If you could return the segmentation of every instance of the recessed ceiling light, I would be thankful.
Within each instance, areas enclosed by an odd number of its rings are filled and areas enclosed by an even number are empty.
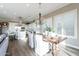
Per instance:
[[[31,5],[27,3],[26,6],[29,7]]]
[[[0,4],[0,8],[3,8],[5,6],[1,5]]]

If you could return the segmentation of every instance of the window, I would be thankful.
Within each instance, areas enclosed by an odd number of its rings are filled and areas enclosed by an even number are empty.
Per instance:
[[[68,36],[77,36],[76,32],[77,34],[76,26],[77,28],[77,9],[67,12],[65,12],[65,13],[54,16],[54,20],[53,24],[54,22],[55,33],[60,34],[62,34]]]
[[[60,34],[62,34],[62,15],[58,15],[54,17],[54,21],[53,24],[54,22],[55,33]]]
[[[43,24],[42,25],[43,31],[46,31],[47,29],[47,27],[51,29],[52,27],[52,17],[50,17],[48,18],[43,20],[42,22]]]

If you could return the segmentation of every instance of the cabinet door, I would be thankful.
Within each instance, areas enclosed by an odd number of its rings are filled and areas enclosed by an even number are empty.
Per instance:
[[[46,54],[49,50],[49,43],[47,42],[45,42],[41,39],[43,39],[42,35],[35,35],[36,44],[34,45],[36,45],[35,50],[35,51],[38,55],[42,55]]]

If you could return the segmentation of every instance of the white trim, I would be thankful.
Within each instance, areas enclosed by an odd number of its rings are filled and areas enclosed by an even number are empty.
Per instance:
[[[77,49],[79,49],[79,47],[77,46],[76,46],[69,44],[64,45],[66,44],[63,44],[63,45],[71,47]]]
[[[74,27],[74,35],[77,40],[77,9],[75,9],[76,13],[76,17]]]

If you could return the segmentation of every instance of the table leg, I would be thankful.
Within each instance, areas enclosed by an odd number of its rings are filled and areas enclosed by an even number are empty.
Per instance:
[[[52,44],[52,54],[53,56],[57,56],[59,51],[58,44]]]

